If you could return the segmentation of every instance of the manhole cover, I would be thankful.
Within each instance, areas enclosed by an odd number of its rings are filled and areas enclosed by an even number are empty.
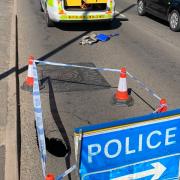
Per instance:
[[[42,71],[39,71],[40,77],[42,77],[42,81],[45,88],[41,91],[44,92],[48,92],[49,87],[48,86],[48,79],[50,79],[53,87],[54,92],[63,92],[82,91],[91,90],[106,89],[111,87],[109,84],[99,72],[95,70],[92,70],[80,68],[63,67],[47,66],[43,66],[43,67]],[[75,65],[85,66],[94,67],[96,66],[92,63],[79,63]]]

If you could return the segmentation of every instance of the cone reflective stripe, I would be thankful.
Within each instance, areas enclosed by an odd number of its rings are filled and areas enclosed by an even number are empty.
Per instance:
[[[31,56],[30,55],[28,62],[28,74],[26,80],[27,81],[25,81],[28,86],[33,86],[34,81],[33,74],[33,64],[34,58]]]
[[[161,99],[160,102],[160,104],[156,111],[157,113],[166,112],[168,109],[167,103],[166,99]]]
[[[128,92],[127,88],[126,73],[126,68],[121,68],[120,78],[119,80],[118,89],[115,95],[116,99],[119,100],[128,100]]]
[[[55,180],[55,176],[53,174],[49,174],[47,175],[45,180]]]

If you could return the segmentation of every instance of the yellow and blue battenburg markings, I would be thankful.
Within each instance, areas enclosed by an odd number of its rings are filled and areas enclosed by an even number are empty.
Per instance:
[[[79,162],[80,164],[79,172],[81,180],[97,180],[101,179],[106,180],[125,180],[125,179],[158,180],[176,179],[180,178],[180,109],[158,114],[152,114],[140,117],[136,117],[132,118],[94,125],[77,128],[75,130],[75,139],[82,134],[82,138]]]
[[[46,148],[45,137],[43,123],[42,111],[40,95],[39,86],[38,77],[37,68],[35,62],[33,62],[33,73],[34,77],[33,94],[33,98],[34,110],[36,126],[37,133],[38,139],[39,148],[41,161],[42,166],[42,170],[44,178],[45,178],[46,174],[46,156]]]
[[[53,7],[54,5],[54,0],[47,0],[47,2],[48,6]]]

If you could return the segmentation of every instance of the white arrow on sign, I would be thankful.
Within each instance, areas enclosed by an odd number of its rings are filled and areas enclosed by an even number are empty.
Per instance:
[[[111,179],[112,180],[133,180],[145,177],[152,175],[153,175],[152,179],[150,180],[158,180],[160,177],[164,172],[167,168],[159,162],[156,162],[151,164],[153,167],[153,169],[148,170],[133,174],[126,175],[124,176]]]

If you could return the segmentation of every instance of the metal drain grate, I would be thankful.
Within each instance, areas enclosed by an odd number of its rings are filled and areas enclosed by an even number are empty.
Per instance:
[[[42,71],[42,73],[40,73],[42,78],[42,82],[45,87],[41,90],[42,94],[44,92],[48,92],[48,80],[46,80],[50,77],[54,92],[63,92],[82,91],[93,90],[106,89],[111,87],[109,84],[99,72],[95,70],[90,70],[81,68],[61,67],[50,66],[46,66]],[[76,63],[76,65],[85,66],[95,67],[96,66],[92,63]]]

